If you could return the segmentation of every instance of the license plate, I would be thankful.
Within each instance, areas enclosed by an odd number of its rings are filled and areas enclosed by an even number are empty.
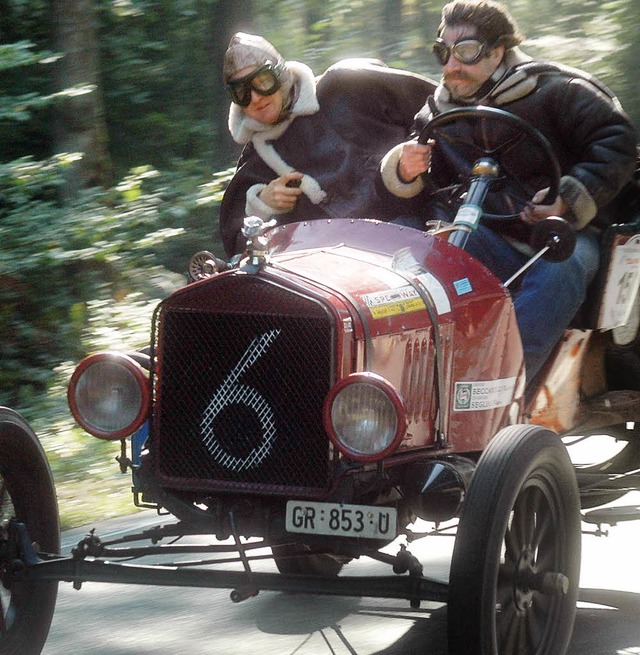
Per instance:
[[[395,508],[333,503],[298,501],[288,501],[286,509],[286,528],[288,532],[368,538],[394,539],[397,535],[397,512]]]

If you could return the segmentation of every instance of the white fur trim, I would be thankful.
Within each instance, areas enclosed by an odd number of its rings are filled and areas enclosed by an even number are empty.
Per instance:
[[[269,220],[274,215],[282,214],[286,213],[286,210],[278,210],[273,208],[260,199],[259,194],[267,185],[265,184],[256,184],[249,188],[246,195],[245,212],[247,216],[255,215],[265,220]]]
[[[319,104],[317,99],[315,78],[311,69],[301,62],[289,61],[285,65],[292,74],[298,87],[296,98],[287,118],[276,125],[261,123],[246,116],[238,105],[232,104],[229,115],[229,129],[234,139],[239,143],[252,142],[259,157],[280,177],[296,170],[283,160],[273,146],[272,142],[278,139],[298,116],[312,115],[319,111]],[[315,179],[308,174],[304,174],[300,188],[313,204],[318,204],[326,198],[326,194]],[[258,202],[265,206],[256,195],[251,203]],[[263,212],[247,212],[263,217]],[[271,210],[272,214],[283,213]],[[250,201],[247,196],[247,208]]]
[[[570,208],[574,219],[573,226],[578,230],[582,229],[596,216],[597,210],[597,205],[593,198],[586,187],[581,181],[574,177],[569,175],[565,175],[560,179],[559,193],[561,197],[567,204]]]
[[[424,188],[424,182],[421,175],[407,184],[401,180],[398,174],[398,167],[402,151],[403,144],[398,144],[387,153],[382,160],[381,165],[381,174],[385,186],[390,193],[402,198],[411,198],[419,194]]]
[[[452,99],[449,91],[441,81],[434,94],[435,104],[441,112],[466,104],[480,105],[487,104],[503,105],[530,94],[537,86],[538,77],[521,71],[517,71],[509,76],[509,73],[513,67],[519,64],[533,61],[531,57],[527,55],[517,46],[506,52],[503,62],[498,66],[492,77],[496,84],[484,98],[469,98],[458,102]],[[508,78],[503,79],[506,73]]]

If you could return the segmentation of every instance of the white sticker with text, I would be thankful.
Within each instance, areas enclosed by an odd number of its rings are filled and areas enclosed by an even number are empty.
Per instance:
[[[516,381],[516,377],[489,381],[455,382],[454,411],[482,411],[507,406],[513,399]]]

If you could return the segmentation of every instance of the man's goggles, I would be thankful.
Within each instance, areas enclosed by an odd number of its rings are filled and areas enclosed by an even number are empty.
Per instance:
[[[452,47],[447,46],[441,38],[437,38],[432,49],[438,61],[442,66],[446,65],[452,55],[457,60],[466,65],[471,65],[475,64],[483,58],[488,50],[494,46],[475,39],[465,39],[455,43]]]
[[[247,75],[232,81],[228,82],[225,86],[231,97],[232,101],[242,107],[247,107],[252,101],[252,90],[262,96],[268,96],[273,94],[280,88],[281,84],[280,78],[281,66],[268,62]]]

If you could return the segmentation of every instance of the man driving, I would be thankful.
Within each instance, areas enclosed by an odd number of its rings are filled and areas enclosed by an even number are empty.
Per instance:
[[[409,140],[393,148],[384,158],[381,167],[382,184],[390,194],[407,199],[407,217],[397,222],[424,229],[425,221],[436,218],[451,220],[460,202],[459,182],[469,176],[469,163],[478,157],[478,149],[468,144],[470,138],[487,151],[512,137],[500,135],[500,125],[452,126],[446,139],[436,135],[428,144],[419,144],[416,138],[431,118],[451,108],[480,105],[503,109],[525,120],[547,138],[561,168],[558,197],[548,198],[550,176],[544,174],[544,157],[534,149],[526,150],[514,139],[513,153],[503,146],[509,161],[503,172],[507,180],[488,196],[484,209],[491,214],[469,238],[466,249],[505,282],[532,256],[528,241],[531,225],[550,216],[562,216],[578,231],[574,254],[562,264],[537,260],[522,277],[514,293],[514,304],[523,345],[528,382],[533,380],[583,302],[599,263],[598,235],[594,220],[630,179],[636,163],[636,133],[616,97],[603,84],[585,72],[554,63],[535,61],[518,47],[524,37],[504,4],[490,0],[455,0],[444,6],[433,51],[441,67],[442,78],[435,92],[417,116]]]

